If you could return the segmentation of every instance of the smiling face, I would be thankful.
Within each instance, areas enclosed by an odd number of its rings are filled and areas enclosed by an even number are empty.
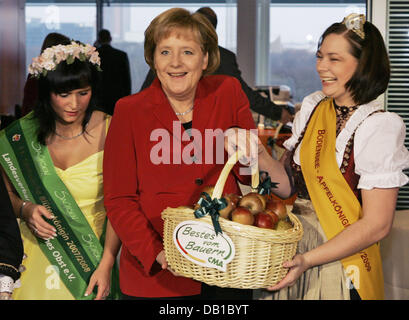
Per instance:
[[[92,90],[90,86],[87,87],[73,90],[66,93],[57,93],[51,92],[50,99],[51,105],[57,116],[57,120],[63,124],[82,124],[87,109],[92,95]]]
[[[317,57],[316,68],[322,83],[322,90],[326,96],[333,97],[338,105],[343,106],[351,106],[356,104],[352,98],[350,92],[345,88],[345,84],[350,80],[358,66],[358,61],[350,52],[350,45],[343,35],[332,33],[325,38],[320,48],[317,52]]]
[[[193,101],[197,85],[202,75],[203,71],[207,68],[208,60],[208,54],[203,53],[199,42],[195,39],[194,35],[191,31],[177,30],[173,30],[168,37],[160,40],[155,48],[154,57],[154,64],[156,72],[165,93],[170,100],[187,101]]]

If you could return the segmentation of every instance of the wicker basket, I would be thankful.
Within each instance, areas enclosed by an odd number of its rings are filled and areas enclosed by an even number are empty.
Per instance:
[[[302,237],[303,233],[302,225],[295,215],[288,212],[289,217],[293,225],[293,229],[283,230],[277,230],[265,229],[237,223],[220,217],[219,221],[222,229],[233,241],[235,248],[235,255],[233,260],[228,264],[225,272],[213,268],[201,266],[190,261],[183,256],[176,247],[173,240],[173,232],[178,224],[187,220],[196,220],[193,209],[185,207],[167,208],[161,213],[164,221],[164,247],[168,264],[176,273],[208,284],[221,287],[255,289],[268,287],[277,283],[285,276],[288,270],[282,266],[283,262],[291,259],[295,255],[298,242]],[[240,155],[235,154],[226,164],[215,186],[212,198],[220,198],[228,174]],[[212,221],[208,215],[198,220],[212,225]],[[258,169],[252,179],[253,187],[258,184]],[[235,161],[230,160],[235,157]]]

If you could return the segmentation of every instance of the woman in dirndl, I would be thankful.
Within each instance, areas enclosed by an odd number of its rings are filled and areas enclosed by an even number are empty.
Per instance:
[[[399,187],[405,185],[409,180],[402,171],[409,166],[409,153],[404,144],[406,132],[404,122],[397,114],[385,111],[383,104],[376,98],[385,92],[389,82],[390,70],[388,55],[381,35],[376,27],[359,14],[351,14],[340,23],[333,24],[322,35],[316,55],[316,68],[322,83],[322,91],[315,92],[304,99],[300,110],[295,117],[292,135],[284,144],[287,149],[280,163],[269,157],[264,149],[260,150],[259,165],[262,170],[268,171],[274,182],[275,168],[284,164],[294,188],[290,190],[279,185],[272,192],[280,191],[289,194],[297,189],[298,197],[293,206],[293,211],[303,224],[304,235],[298,246],[297,253],[291,261],[284,262],[284,267],[288,268],[288,274],[278,283],[266,290],[255,290],[255,299],[384,299],[382,263],[378,244],[391,230]]]

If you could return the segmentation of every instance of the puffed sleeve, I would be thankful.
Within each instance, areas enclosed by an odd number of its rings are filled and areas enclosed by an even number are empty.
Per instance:
[[[297,143],[307,122],[310,117],[311,113],[315,107],[325,96],[321,91],[317,91],[304,98],[299,112],[297,112],[294,118],[291,137],[286,140],[283,145],[287,149],[291,151]]]
[[[404,122],[397,114],[389,112],[385,112],[375,114],[367,118],[358,128],[355,135],[354,145],[355,171],[360,177],[358,188],[363,189],[400,187],[407,183],[409,178],[401,171],[409,167],[409,152],[404,145],[406,130]]]

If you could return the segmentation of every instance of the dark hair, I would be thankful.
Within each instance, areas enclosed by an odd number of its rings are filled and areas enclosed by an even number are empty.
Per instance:
[[[49,33],[45,38],[43,41],[43,43],[41,49],[41,53],[46,49],[53,46],[61,44],[62,45],[69,45],[71,41],[70,40],[69,38],[62,34],[53,32],[55,33]]]
[[[217,16],[215,12],[209,7],[201,7],[195,12],[197,12],[204,15],[211,23],[214,27],[216,30],[218,19],[217,21]]]
[[[94,64],[88,61],[81,61],[76,58],[72,64],[68,64],[64,61],[60,62],[54,71],[49,71],[45,77],[41,76],[38,81],[39,83],[39,93],[38,102],[35,106],[33,116],[39,120],[39,128],[37,134],[38,141],[45,146],[46,140],[51,134],[55,132],[55,126],[56,114],[51,105],[51,93],[65,93],[74,90],[86,87],[91,86],[92,92],[91,98],[82,124],[84,131],[97,102],[97,89],[100,78],[99,72]]]
[[[191,31],[200,45],[203,53],[208,53],[208,63],[207,68],[203,71],[203,75],[212,74],[218,67],[220,63],[220,54],[218,46],[218,38],[214,28],[211,24],[208,19],[198,12],[192,13],[185,9],[179,8],[173,8],[165,11],[152,20],[145,32],[144,52],[145,60],[152,70],[155,70],[154,65],[154,54],[157,43],[162,39],[170,35],[171,32],[176,29],[182,33],[185,31]]]
[[[103,29],[98,32],[98,37],[97,41],[101,44],[110,43],[112,41],[112,37],[111,36],[110,31],[106,30],[107,29]]]
[[[349,81],[345,84],[345,88],[351,92],[351,96],[357,104],[365,104],[375,99],[387,89],[390,77],[390,64],[388,54],[382,36],[377,28],[371,23],[367,21],[364,24],[364,31],[365,37],[363,39],[352,30],[348,30],[343,23],[335,23],[326,30],[321,37],[318,46],[319,50],[325,38],[330,34],[336,34],[343,35],[350,45],[351,50],[350,52],[354,57],[358,59],[358,65],[355,72]]]

